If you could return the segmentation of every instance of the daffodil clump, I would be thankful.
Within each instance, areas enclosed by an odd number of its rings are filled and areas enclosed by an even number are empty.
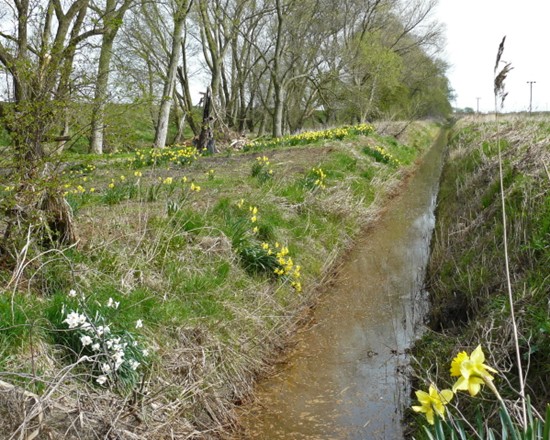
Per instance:
[[[200,192],[201,187],[193,182],[188,183],[188,178],[185,176],[180,179],[175,179],[170,176],[166,177],[157,177],[157,183],[149,186],[146,190],[146,201],[156,201],[163,195],[168,198],[169,198],[176,194],[178,199],[177,203],[180,204],[184,202],[191,193]]]
[[[84,166],[80,166],[75,169],[66,170],[61,173],[62,179],[65,183],[62,184],[63,195],[66,197],[71,194],[74,195],[82,195],[86,193],[92,193],[96,192],[96,188],[93,184],[91,174],[96,170],[96,166],[89,164]]]
[[[364,153],[374,158],[378,162],[397,166],[401,163],[393,156],[382,147],[378,146],[372,147],[365,147],[363,150]]]
[[[124,200],[129,200],[138,196],[139,192],[139,186],[140,176],[134,179],[123,174],[119,175],[119,176],[111,178],[110,182],[102,193],[102,201],[107,204],[114,204],[119,203]],[[94,193],[96,190],[94,187]]]
[[[433,425],[435,421],[435,416],[436,414],[443,419],[445,419],[445,406],[451,401],[454,396],[453,390],[445,389],[439,392],[432,383],[430,385],[427,393],[420,390],[416,391],[416,396],[420,405],[411,407],[416,412],[424,414],[429,424]]]
[[[420,405],[411,406],[414,411],[424,414],[429,424],[434,425],[434,415],[438,415],[441,419],[445,419],[445,405],[451,401],[454,394],[458,391],[468,391],[471,396],[476,396],[479,392],[483,384],[488,385],[500,401],[501,398],[493,383],[494,377],[490,374],[498,372],[491,367],[485,364],[485,356],[480,344],[469,356],[465,351],[460,352],[452,361],[450,371],[452,377],[458,377],[451,390],[437,391],[433,384],[430,385],[428,393],[421,391],[416,391],[416,395]]]
[[[319,167],[320,168],[314,168],[313,167],[312,172],[316,178],[314,181],[314,185],[317,187],[325,189],[325,185],[326,175],[323,170]]]
[[[540,415],[532,406],[528,396],[521,396],[523,403],[522,417],[511,415],[509,407],[500,395],[494,383],[494,375],[498,371],[486,364],[482,348],[479,344],[470,354],[464,351],[459,352],[451,362],[450,372],[451,376],[457,378],[451,390],[438,391],[432,383],[427,393],[423,391],[415,391],[419,404],[411,407],[416,412],[424,414],[429,425],[436,425],[432,428],[423,427],[428,437],[434,440],[479,438],[484,439],[506,438],[532,440],[548,440],[550,433],[550,405],[547,405],[545,416]],[[500,407],[498,414],[500,422],[500,433],[495,426],[487,426],[488,423],[470,423],[460,415],[456,418],[449,414],[449,422],[446,422],[446,405],[450,403],[455,393],[459,391],[467,391],[473,398],[480,393],[482,386],[486,386],[496,397]]]
[[[268,157],[264,155],[264,156],[257,157],[255,162],[252,167],[251,173],[252,177],[256,177],[262,183],[272,178],[274,173],[270,166],[270,161]]]
[[[294,290],[298,292],[302,292],[301,275],[301,265],[296,265],[289,253],[288,247],[276,242],[272,245],[267,241],[259,242],[261,234],[258,226],[260,214],[257,206],[253,205],[248,205],[248,218],[246,218],[244,224],[248,224],[247,237],[242,233],[236,241],[236,250],[247,269],[254,272],[261,272],[273,275],[282,280],[289,283]],[[236,204],[238,209],[245,212],[245,200],[241,199]]]
[[[295,264],[293,260],[289,255],[288,247],[283,246],[276,242],[273,250],[267,242],[262,243],[262,247],[269,256],[275,253],[275,255],[277,266],[274,270],[274,272],[277,276],[290,282],[291,287],[298,292],[302,292],[302,287],[300,279],[301,277],[301,266]]]
[[[469,392],[471,396],[477,395],[483,384],[487,384],[494,388],[493,383],[494,378],[490,373],[498,373],[495,369],[485,364],[485,356],[480,345],[469,355],[464,351],[461,352],[452,360],[450,372],[452,377],[459,377],[453,387],[453,392],[460,390]]]
[[[137,384],[141,375],[141,371],[149,362],[149,351],[140,341],[141,337],[136,331],[143,327],[143,321],[140,319],[135,322],[132,330],[121,329],[113,322],[121,304],[110,297],[105,304],[100,304],[98,309],[91,311],[87,304],[87,298],[83,295],[78,295],[75,290],[69,290],[67,304],[63,304],[61,311],[62,322],[56,336],[62,344],[68,347],[73,355],[78,358],[89,372],[90,376],[95,383],[103,386],[130,389]]]
[[[269,139],[260,139],[254,140],[245,145],[244,150],[256,149],[257,150],[290,146],[304,145],[318,142],[324,140],[341,140],[350,137],[360,135],[368,136],[374,132],[374,127],[368,124],[361,124],[353,126],[348,126],[318,131],[310,131],[304,132],[294,135],[290,135],[279,138]]]
[[[257,223],[258,215],[258,208],[255,206],[249,206],[250,217],[250,221],[252,224],[256,224]]]
[[[129,165],[134,168],[140,168],[150,166],[160,166],[173,164],[176,165],[187,165],[196,160],[200,156],[195,147],[189,146],[180,146],[176,145],[170,148],[158,149],[140,150],[136,151],[134,156],[128,160]]]
[[[311,190],[320,189],[326,189],[326,174],[321,167],[313,167],[310,171],[305,177],[304,182],[305,187]]]

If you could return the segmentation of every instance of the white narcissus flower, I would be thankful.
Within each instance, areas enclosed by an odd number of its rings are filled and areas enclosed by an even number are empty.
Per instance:
[[[112,300],[114,299],[110,297],[107,303],[107,307],[111,308],[118,309],[120,302]]]
[[[91,345],[93,342],[93,341],[90,336],[86,335],[80,337],[80,340],[83,346]]]
[[[116,351],[112,356],[112,357],[116,362],[120,362],[124,356],[124,352],[122,351]]]
[[[115,360],[115,371],[119,369],[122,364],[123,364],[124,360],[123,358],[124,354],[123,352],[118,352],[113,356]]]
[[[89,326],[89,323],[87,323],[87,319],[85,315],[84,314],[80,314],[78,317],[78,324],[82,326]]]
[[[98,326],[96,330],[98,336],[102,336],[102,335],[110,333],[110,328],[107,326]]]
[[[103,375],[101,375],[96,378],[96,382],[101,385],[105,384],[105,383],[107,380],[107,376]]]
[[[68,296],[71,297],[76,297],[77,293],[74,289],[71,289],[69,292]]]
[[[78,327],[81,324],[80,319],[81,315],[77,312],[72,312],[67,315],[67,317],[63,322],[68,324],[68,326],[70,329]]]
[[[93,351],[99,351],[100,349],[100,344],[98,343],[94,343],[96,344],[93,344],[91,348],[92,348]]]
[[[135,360],[132,360],[128,363],[130,363],[130,367],[135,371],[139,367],[140,363]]]
[[[134,326],[138,329],[143,327],[143,322],[140,318],[138,321],[137,319],[136,326]]]

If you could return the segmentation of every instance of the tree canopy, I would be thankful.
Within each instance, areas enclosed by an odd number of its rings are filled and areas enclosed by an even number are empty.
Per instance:
[[[330,125],[383,118],[418,118],[444,115],[450,112],[449,98],[451,91],[445,75],[446,65],[436,56],[443,42],[442,28],[431,16],[437,0],[212,0],[169,0],[165,2],[149,2],[142,0],[37,0],[2,0],[0,19],[0,65],[3,72],[2,101],[14,103],[12,115],[2,117],[2,125],[26,154],[42,154],[43,143],[57,139],[59,149],[73,134],[66,114],[70,102],[93,105],[88,130],[77,134],[88,137],[91,151],[101,154],[108,123],[103,119],[107,102],[147,102],[156,131],[155,146],[159,147],[181,138],[185,123],[197,134],[200,125],[193,113],[193,96],[209,87],[213,98],[216,127],[239,132],[248,131],[261,135],[268,132],[276,136],[321,124]],[[178,139],[167,138],[168,124],[178,125]]]

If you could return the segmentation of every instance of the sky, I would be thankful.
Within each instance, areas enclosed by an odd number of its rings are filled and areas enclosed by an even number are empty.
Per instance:
[[[513,70],[509,74],[505,83],[508,95],[504,103],[504,112],[529,110],[530,85],[526,81],[537,81],[532,86],[532,111],[550,111],[550,0],[439,0],[435,18],[445,25],[447,43],[443,57],[450,65],[448,76],[456,95],[453,105],[460,108],[470,107],[477,111],[477,98],[479,97],[479,111],[484,112],[494,111],[493,75],[498,47],[502,38],[506,36],[505,48],[502,59],[512,63]]]

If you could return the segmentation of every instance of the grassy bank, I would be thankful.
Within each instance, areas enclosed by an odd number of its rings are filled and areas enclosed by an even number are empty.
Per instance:
[[[428,287],[432,300],[431,330],[416,344],[415,353],[418,364],[415,369],[422,390],[431,382],[441,388],[451,388],[454,382],[449,375],[450,361],[460,350],[470,352],[479,344],[483,345],[488,364],[498,369],[495,384],[512,409],[518,408],[518,377],[510,310],[507,298],[502,218],[498,165],[497,126],[494,121],[472,118],[460,120],[450,136],[448,161],[443,172],[437,212],[437,220],[428,272]],[[545,405],[550,399],[550,388],[547,380],[550,375],[550,273],[550,176],[545,166],[550,165],[550,122],[547,118],[502,118],[498,125],[503,162],[503,175],[512,286],[524,371],[528,371],[526,392],[536,406],[543,414]],[[496,416],[497,403],[486,390],[482,399],[461,395],[457,404],[466,415],[490,425]],[[423,438],[417,430],[417,438]]]
[[[392,137],[374,133],[369,127],[342,129],[285,140],[284,145],[254,143],[252,152],[199,157],[189,148],[171,148],[160,153],[146,150],[104,158],[86,157],[86,162],[71,157],[60,182],[73,211],[80,240],[76,247],[46,251],[31,235],[14,249],[13,267],[0,268],[0,416],[4,424],[0,438],[9,438],[25,419],[27,432],[52,433],[54,438],[211,438],[235,426],[231,408],[248,397],[255,379],[274,358],[320,292],[319,286],[330,276],[336,262],[360,230],[377,216],[379,209],[433,139],[438,128],[417,123],[408,129],[408,147]],[[17,197],[17,182],[1,182],[2,198]],[[36,408],[24,418],[24,405]],[[35,395],[21,395],[20,387]]]

